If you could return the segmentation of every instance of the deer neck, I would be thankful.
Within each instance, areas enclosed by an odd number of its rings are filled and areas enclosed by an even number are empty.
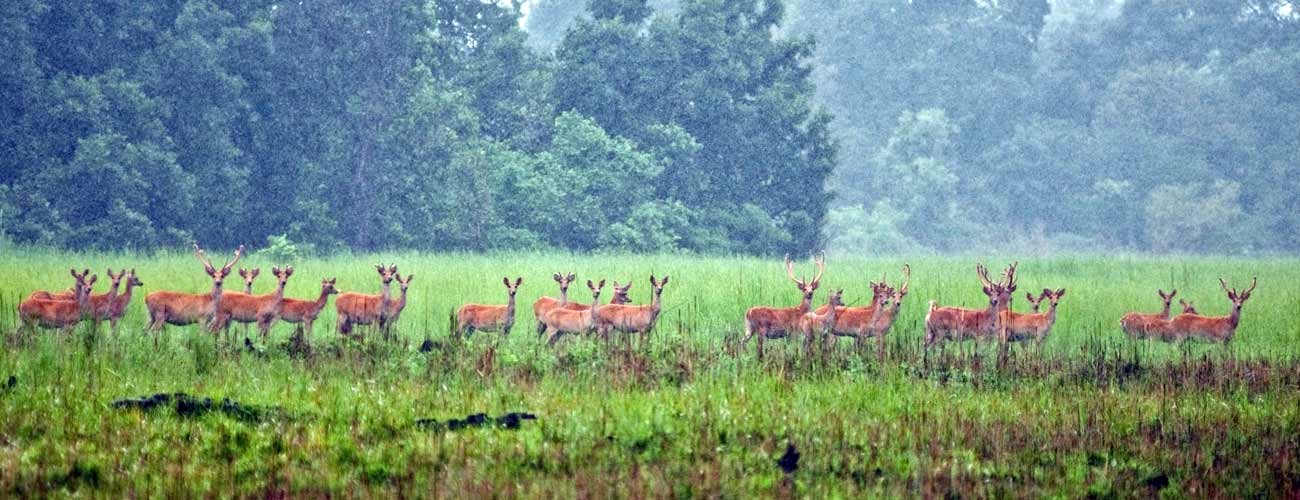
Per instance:
[[[272,298],[272,304],[279,304],[283,299],[285,289],[287,284],[287,280],[280,282]]]
[[[1228,322],[1230,331],[1235,331],[1239,323],[1240,317],[1241,309],[1234,304],[1234,306],[1228,318]]]
[[[1049,309],[1047,316],[1047,323],[1046,327],[1050,330],[1053,326],[1057,316],[1057,308],[1056,304],[1052,304]]]
[[[115,298],[119,295],[119,291],[121,282],[120,280],[111,285],[109,290],[106,295],[107,301],[111,304]]]
[[[560,307],[566,306],[568,302],[567,293],[567,288],[562,288],[560,296]]]
[[[832,303],[828,301],[828,310],[823,321],[823,329],[829,329],[833,327],[837,316],[838,307]]]
[[[1166,302],[1163,309],[1160,314],[1160,318],[1165,320],[1169,319],[1171,310],[1171,302]]]
[[[126,285],[125,290],[117,297],[124,303],[128,303],[132,295],[134,284],[129,281]]]
[[[511,294],[508,299],[505,316],[507,321],[513,321],[516,309],[516,296],[513,294]]]
[[[381,312],[386,311],[391,301],[391,281],[383,284],[380,300],[380,308]]]
[[[589,310],[590,316],[591,321],[594,323],[597,314],[597,310],[600,306],[598,296],[594,296],[592,304]]]
[[[247,295],[252,295],[253,293],[252,283],[246,282],[245,285],[244,293]]]
[[[812,298],[812,294],[806,294],[803,299],[799,307],[800,314],[806,314],[811,308]]]
[[[318,313],[324,308],[326,304],[328,299],[329,293],[326,289],[322,288],[321,292],[314,304],[313,309]]]
[[[222,287],[220,284],[214,283],[212,292],[211,293],[211,313],[215,314],[220,308],[222,296]]]

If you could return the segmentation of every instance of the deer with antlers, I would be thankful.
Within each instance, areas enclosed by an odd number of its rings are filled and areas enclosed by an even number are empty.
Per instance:
[[[225,278],[230,274],[232,266],[239,261],[243,253],[243,245],[236,250],[233,259],[220,268],[215,268],[205,256],[203,250],[195,243],[194,248],[196,257],[204,265],[205,271],[212,279],[213,287],[211,292],[206,294],[196,294],[166,291],[153,292],[146,296],[145,301],[150,318],[150,330],[157,332],[166,324],[181,326],[203,321],[205,326],[211,330],[215,331],[214,325],[222,299],[222,286]]]
[[[277,287],[273,293],[258,295],[236,292],[231,292],[225,295],[220,303],[217,322],[214,328],[223,329],[229,337],[229,328],[232,321],[246,324],[255,323],[263,341],[268,337],[271,324],[280,316],[287,282],[293,272],[292,265],[284,268],[274,267],[270,270],[277,280]],[[251,279],[246,279],[247,286],[251,287]]]
[[[327,303],[330,295],[339,293],[335,287],[336,278],[322,279],[321,286],[321,292],[316,300],[308,300],[285,298],[282,301],[279,318],[284,321],[298,325],[295,331],[294,336],[303,335],[309,339],[312,332],[312,325]]]
[[[924,344],[927,348],[937,342],[949,340],[959,341],[999,336],[1001,332],[999,317],[1000,312],[1007,309],[1011,295],[1016,290],[1015,277],[1015,262],[1004,273],[1004,281],[994,283],[988,277],[988,270],[981,264],[977,264],[977,274],[983,286],[982,290],[988,299],[988,307],[984,309],[974,309],[955,307],[939,307],[936,301],[930,301],[930,307],[925,319],[926,332]]]
[[[382,328],[385,324],[387,312],[390,308],[391,296],[391,283],[398,272],[395,264],[388,266],[377,264],[376,269],[381,278],[382,292],[378,295],[373,295],[350,292],[342,293],[336,298],[335,303],[337,315],[337,332],[344,335],[350,334],[354,325],[368,325],[372,323],[378,323]]]
[[[823,313],[819,314],[813,310],[800,317],[797,326],[804,338],[804,350],[806,354],[811,352],[813,344],[818,342],[825,344],[831,336],[828,332],[833,328],[839,311],[843,309],[843,304],[842,300],[843,290],[839,289],[828,293],[827,303]]]
[[[597,285],[588,279],[587,284],[593,296],[591,307],[586,310],[579,310],[564,308],[557,308],[546,314],[545,319],[547,330],[549,331],[547,345],[554,345],[564,334],[577,333],[587,333],[593,330],[595,326],[595,318],[600,308],[599,297],[606,281],[602,279]]]
[[[1131,337],[1140,339],[1152,335],[1160,336],[1167,333],[1170,316],[1171,303],[1177,292],[1176,288],[1167,294],[1158,288],[1157,292],[1164,305],[1162,311],[1158,313],[1146,313],[1130,312],[1121,317],[1120,324],[1122,330]]]
[[[1219,278],[1222,288],[1233,305],[1231,313],[1226,316],[1217,316],[1213,317],[1196,314],[1182,314],[1170,320],[1170,329],[1174,336],[1179,339],[1192,338],[1227,344],[1231,341],[1239,324],[1241,312],[1244,304],[1250,297],[1257,284],[1257,278],[1253,278],[1251,286],[1243,291],[1239,292],[1234,288],[1229,288],[1225,281]]]
[[[127,308],[132,298],[134,287],[143,286],[143,282],[138,279],[133,268],[128,271],[122,271],[125,276],[125,288],[123,292],[116,297],[109,307],[107,318],[110,323],[110,331],[115,335],[117,331],[117,325],[120,320],[125,314]]]
[[[824,271],[824,257],[819,257],[814,261],[818,269],[813,280],[809,281],[794,278],[793,263],[786,255],[785,262],[787,276],[797,287],[802,295],[802,300],[800,306],[783,308],[759,306],[750,308],[745,315],[745,336],[742,343],[746,344],[755,336],[759,337],[757,351],[759,356],[763,356],[765,339],[770,338],[782,338],[792,333],[798,333],[798,323],[804,315],[810,311],[813,296],[820,283],[820,279]]]
[[[23,328],[33,333],[36,325],[48,328],[68,329],[84,319],[95,317],[94,305],[91,300],[91,288],[97,279],[97,275],[91,275],[89,268],[78,274],[74,269],[70,269],[70,273],[74,277],[73,300],[46,298],[28,298],[19,303],[17,310]]]
[[[653,294],[651,305],[636,305],[614,304],[601,306],[599,312],[595,316],[597,331],[602,338],[608,340],[610,329],[625,333],[635,333],[640,334],[641,344],[646,345],[650,331],[654,329],[661,311],[661,302],[663,290],[669,280],[669,276],[664,276],[663,280],[657,280],[653,274],[649,278]],[[622,290],[625,295],[630,288],[633,282],[629,281]],[[618,283],[614,282],[614,287],[618,290]]]
[[[1030,301],[1034,306],[1034,313],[1015,313],[1008,308],[1002,315],[1001,320],[1006,329],[1007,340],[1013,342],[1023,341],[1033,339],[1038,345],[1042,344],[1053,327],[1056,320],[1058,303],[1065,293],[1065,288],[1054,291],[1045,288],[1036,299]],[[1045,300],[1049,303],[1049,310],[1046,314],[1037,312],[1039,304]]]
[[[457,335],[468,338],[475,331],[495,332],[500,330],[503,338],[508,337],[515,321],[516,313],[516,294],[522,283],[522,277],[517,277],[513,285],[507,277],[503,277],[503,284],[507,289],[508,301],[504,306],[494,305],[466,304],[457,310]]]
[[[545,333],[547,329],[544,319],[548,313],[558,308],[562,308],[579,311],[589,309],[588,305],[576,302],[569,302],[567,296],[568,286],[577,279],[573,272],[563,275],[559,273],[555,273],[552,278],[559,284],[561,293],[559,299],[545,296],[541,297],[535,301],[533,306],[534,316],[537,322],[537,333],[539,337]],[[619,287],[618,282],[613,282],[613,295],[608,304],[629,304],[630,300],[628,293],[632,285],[631,280],[625,285]]]

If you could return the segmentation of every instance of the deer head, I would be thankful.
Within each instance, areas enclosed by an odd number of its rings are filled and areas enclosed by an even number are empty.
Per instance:
[[[260,268],[255,268],[248,270],[241,268],[238,271],[239,276],[242,278],[245,284],[245,293],[251,294],[254,281],[260,273]]]
[[[793,263],[787,254],[784,260],[788,278],[797,285],[802,294],[805,302],[811,301],[814,293],[819,286],[820,280],[824,271],[824,256],[820,256],[815,259],[815,263],[817,267],[817,273],[811,282],[801,279],[794,278]]]
[[[593,283],[592,279],[587,281],[587,285],[593,296],[593,304],[598,304],[599,296],[602,290],[605,285],[605,280],[601,279],[598,283]],[[593,311],[597,308],[593,307],[592,309]]]
[[[400,274],[396,274],[396,267],[394,266],[390,269],[392,269],[399,284],[401,293],[405,295],[413,278],[413,274],[408,274],[404,279]]]
[[[657,298],[662,294],[664,286],[668,283],[670,277],[666,275],[663,279],[657,281],[654,275],[652,274],[649,279],[652,287],[654,296]],[[628,287],[630,288],[631,284],[629,281]]]
[[[509,277],[503,277],[503,283],[507,288],[509,297],[513,298],[516,294],[520,285],[522,284],[522,276],[516,279],[513,286],[508,278]]]
[[[376,264],[376,269],[381,278],[382,285],[389,285],[397,274],[397,268],[395,264],[389,266],[385,266],[381,264]]]
[[[1221,277],[1219,280],[1223,289],[1234,306],[1233,313],[1240,313],[1245,301],[1248,300],[1257,284],[1257,278],[1252,278],[1252,283],[1250,287],[1240,293],[1234,288],[1229,288],[1224,280]]]
[[[336,278],[332,278],[328,279],[322,279],[321,286],[322,284],[322,294],[326,295],[335,294],[339,293],[336,287]]]
[[[576,280],[575,274],[570,272],[566,275],[556,272],[553,276],[554,281],[558,283],[562,294],[566,293],[571,283]]]
[[[194,242],[194,249],[197,257],[204,266],[207,273],[213,280],[214,287],[220,288],[224,280],[231,273],[231,267],[235,265],[242,257],[244,248],[241,244],[235,252],[233,259],[220,268],[215,268],[207,258],[201,248]]]
[[[1199,314],[1195,308],[1192,302],[1180,299],[1179,302],[1183,309],[1182,314]]]
[[[126,272],[128,277],[127,282],[127,287],[143,286],[143,282],[139,280],[133,267],[132,269]]]
[[[1058,306],[1059,301],[1065,294],[1065,289],[1063,288],[1054,291],[1044,288],[1040,295],[1040,301],[1045,298],[1048,300],[1050,309],[1054,309]]]

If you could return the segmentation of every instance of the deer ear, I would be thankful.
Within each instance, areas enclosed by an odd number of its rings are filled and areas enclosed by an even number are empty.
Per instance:
[[[1056,294],[1056,298],[1060,298],[1064,296],[1066,291],[1064,288],[1062,288],[1057,290]]]
[[[287,277],[292,275],[294,271],[292,266],[288,266],[285,271],[286,278]]]
[[[408,274],[404,282],[404,283],[409,284],[413,279],[414,275],[412,274]]]
[[[502,283],[509,288],[510,284],[508,277],[503,277]]]
[[[516,278],[515,287],[519,287],[522,283],[523,282],[523,278],[521,277]]]
[[[97,275],[91,275],[89,279],[86,281],[86,285],[88,286],[94,283],[97,279]]]
[[[271,269],[272,274],[275,276],[280,276],[281,272],[279,268],[275,266],[274,265]]]
[[[665,275],[660,282],[660,286],[663,286],[667,284],[669,280],[669,276]]]
[[[589,279],[588,281],[587,279],[587,285],[589,288],[590,289],[594,289],[595,287],[593,281]]]
[[[559,282],[563,280],[563,278],[560,273],[554,273],[553,276],[553,280],[557,282]]]

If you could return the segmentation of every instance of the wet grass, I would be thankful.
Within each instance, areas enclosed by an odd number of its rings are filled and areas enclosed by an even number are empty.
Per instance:
[[[1042,348],[1017,346],[1001,358],[994,346],[952,345],[926,353],[919,347],[926,300],[973,306],[980,297],[971,258],[913,258],[913,286],[882,360],[843,341],[835,350],[804,355],[793,342],[772,342],[764,360],[738,342],[744,308],[757,304],[790,305],[797,297],[777,262],[752,259],[538,255],[389,255],[297,261],[288,296],[314,296],[320,277],[338,275],[341,290],[377,291],[373,262],[392,261],[417,277],[395,341],[337,339],[330,305],[306,351],[289,343],[290,326],[277,325],[268,343],[217,340],[192,328],[171,328],[157,337],[145,335],[142,293],[118,337],[86,328],[21,337],[12,334],[16,301],[33,288],[66,288],[67,267],[135,266],[148,290],[204,290],[206,278],[189,255],[62,254],[21,250],[0,256],[9,277],[0,281],[0,324],[6,330],[0,368],[0,492],[7,496],[74,494],[102,496],[143,495],[445,496],[914,496],[1295,496],[1300,490],[1300,299],[1296,261],[1279,260],[1108,258],[1021,259],[1021,290],[1067,287],[1056,329]],[[561,270],[638,282],[631,293],[638,304],[648,299],[648,274],[671,274],[662,322],[648,346],[577,338],[549,350],[532,334],[530,301],[555,290],[548,274]],[[1232,345],[1173,345],[1126,340],[1115,324],[1123,311],[1158,309],[1154,288],[1177,288],[1211,315],[1228,309],[1215,278],[1237,282],[1262,277]],[[509,340],[489,334],[459,342],[448,335],[448,313],[463,302],[503,303],[500,274],[524,275],[518,324]],[[238,419],[223,414],[113,408],[113,400],[177,392],[281,410],[264,419]],[[893,282],[902,262],[831,258],[825,280],[854,301],[886,270]],[[479,413],[496,416],[516,412],[536,414],[513,428],[478,424],[454,431],[420,422],[449,422]],[[792,443],[800,457],[791,473],[776,465]]]

